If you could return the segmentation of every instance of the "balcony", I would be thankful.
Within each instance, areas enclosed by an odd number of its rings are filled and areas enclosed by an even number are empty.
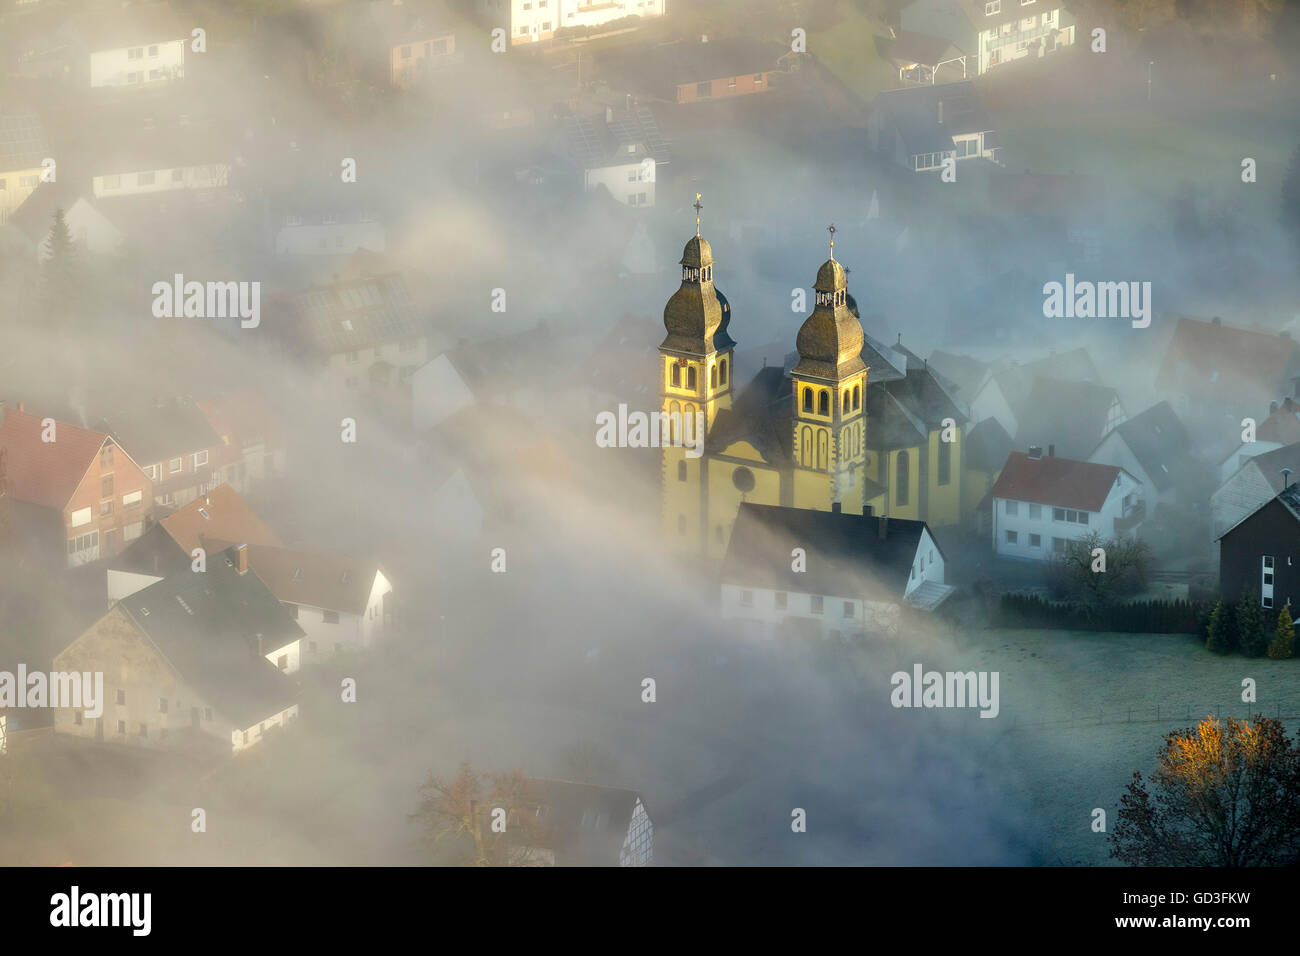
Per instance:
[[[991,40],[986,41],[987,50],[991,52],[1009,44],[1029,41],[1056,32],[1057,28],[1051,25],[1041,25],[1027,31],[1017,31],[1009,34],[1001,35]]]
[[[1139,501],[1126,509],[1121,517],[1117,517],[1114,521],[1114,530],[1117,535],[1127,533],[1146,519],[1146,505],[1145,501]]]

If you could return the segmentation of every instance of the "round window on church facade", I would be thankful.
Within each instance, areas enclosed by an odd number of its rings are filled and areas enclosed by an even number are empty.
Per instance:
[[[743,493],[747,493],[753,490],[756,483],[753,472],[749,468],[741,466],[736,468],[733,472],[732,478],[734,486]]]

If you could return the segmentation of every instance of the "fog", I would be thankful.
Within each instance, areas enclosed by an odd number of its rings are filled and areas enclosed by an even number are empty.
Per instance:
[[[171,3],[167,18],[206,30],[207,51],[187,56],[185,78],[151,90],[91,89],[82,73],[100,22],[165,16],[153,5],[54,1],[1,6],[0,114],[34,110],[57,168],[58,208],[85,197],[126,236],[115,252],[80,250],[64,275],[38,263],[35,244],[7,225],[0,251],[0,401],[87,428],[126,400],[257,391],[284,449],[285,471],[243,495],[287,546],[377,559],[394,586],[394,626],[374,648],[299,671],[301,715],[293,727],[221,761],[127,746],[93,748],[22,723],[0,765],[0,864],[438,864],[411,817],[428,773],[513,771],[637,790],[655,822],[656,865],[1053,865],[1065,863],[1054,828],[1067,816],[1084,835],[1096,794],[1042,795],[1044,776],[1005,719],[890,706],[894,671],[999,668],[1001,646],[984,641],[978,600],[960,614],[908,614],[903,632],[832,651],[741,634],[719,617],[718,563],[674,553],[663,530],[660,451],[596,447],[594,412],[627,401],[658,410],[656,348],[701,193],[700,232],[711,244],[738,351],[780,365],[808,314],[791,310],[795,289],[809,296],[831,234],[867,335],[926,357],[938,349],[1002,367],[1082,346],[1131,416],[1166,398],[1155,378],[1180,314],[1279,333],[1298,316],[1296,247],[1279,214],[1288,158],[1300,139],[1294,74],[1200,45],[1195,19],[1148,41],[1111,20],[1111,53],[1089,53],[1086,28],[1109,4],[1079,10],[1076,49],[1029,71],[976,83],[1003,143],[1001,165],[960,163],[953,183],[898,167],[869,149],[870,97],[844,85],[817,55],[825,33],[811,32],[809,61],[764,103],[673,104],[620,86],[620,45],[724,32],[736,4],[677,0],[645,36],[591,42],[578,85],[577,46],[492,53],[487,28],[456,4],[434,8],[456,34],[456,61],[424,83],[394,91],[366,53],[365,3]],[[493,396],[434,429],[412,427],[410,387],[347,389],[280,341],[294,329],[288,296],[352,276],[401,272],[429,356],[504,336],[483,379]],[[0,589],[0,665],[50,669],[54,657],[104,614],[106,561],[54,572],[15,544]],[[653,205],[632,209],[601,189],[586,191],[564,141],[564,116],[629,101],[651,105],[673,157],[657,171]],[[107,155],[151,150],[158,138],[229,163],[229,181],[207,196],[95,197]],[[1102,206],[1079,214],[1101,235],[1087,257],[1053,224],[1015,215],[990,200],[991,177],[1021,171],[1096,177]],[[1152,282],[1153,321],[1044,318],[1043,284],[1078,278]],[[282,254],[276,244],[286,210],[345,211],[359,205],[382,227],[383,248],[355,254]],[[189,281],[260,282],[260,325],[242,329],[237,318],[156,317],[153,286],[180,273]],[[1182,413],[1206,465],[1265,404]],[[763,15],[733,31],[783,45],[828,4],[761,0]],[[626,315],[641,332],[624,382],[604,390],[590,379],[598,347]],[[462,467],[484,512],[480,535],[449,537],[438,488]],[[1048,712],[1057,687],[1003,681],[1002,710],[1028,720]],[[66,76],[40,76],[31,51],[56,48],[55,36],[80,52]],[[510,337],[542,323],[550,342],[518,354]],[[887,28],[896,4],[840,5]],[[529,123],[501,128],[486,116],[527,109]],[[1142,64],[1160,62],[1149,104]],[[192,808],[207,809],[207,832],[190,830]],[[1242,183],[1242,158],[1258,161],[1258,181]],[[356,679],[356,703],[340,702],[342,679]],[[806,833],[790,829],[795,808],[806,810]],[[1242,49],[1275,42],[1241,31]],[[346,159],[355,160],[356,183],[339,179]],[[1196,571],[1214,566],[1208,543]],[[598,754],[592,771],[574,753]]]

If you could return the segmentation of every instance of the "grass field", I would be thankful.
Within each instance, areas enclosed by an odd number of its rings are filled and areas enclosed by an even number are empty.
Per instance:
[[[1107,838],[1090,830],[1092,809],[1102,807],[1112,827],[1123,790],[1135,771],[1150,772],[1165,732],[1191,725],[1211,713],[1241,717],[1252,711],[1289,716],[1300,715],[1300,662],[1211,656],[1193,637],[1173,635],[1098,634],[1027,630],[985,630],[971,633],[964,655],[966,667],[1000,672],[1002,749],[1020,777],[1004,782],[1008,791],[1028,802],[1049,843],[1046,862],[1100,864],[1108,862]],[[1250,706],[1241,702],[1242,679],[1256,680],[1258,703]]]

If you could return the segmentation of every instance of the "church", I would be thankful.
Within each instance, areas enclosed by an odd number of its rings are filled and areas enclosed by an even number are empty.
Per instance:
[[[795,335],[795,348],[782,367],[765,367],[739,389],[734,381],[734,330],[729,300],[715,285],[712,247],[700,234],[698,216],[696,234],[687,242],[681,260],[681,284],[663,309],[666,335],[660,347],[662,411],[668,432],[662,449],[663,529],[673,548],[723,559],[741,501],[825,511],[837,510],[927,521],[933,528],[961,521],[962,439],[969,419],[965,406],[953,397],[954,387],[901,345],[889,348],[865,335],[855,299],[848,293],[846,269],[834,258],[834,230],[831,226],[830,258],[819,267],[814,285],[814,307]],[[705,428],[703,454],[693,458],[684,446],[697,444],[697,421]]]

